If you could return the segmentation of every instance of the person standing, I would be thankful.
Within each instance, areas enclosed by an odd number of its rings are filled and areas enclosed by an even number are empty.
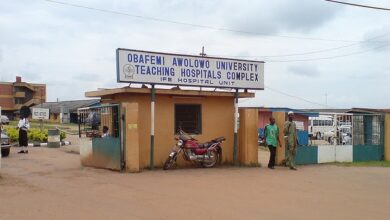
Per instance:
[[[30,125],[28,119],[28,118],[30,114],[30,109],[26,106],[22,106],[20,110],[20,119],[18,124],[19,134],[19,146],[21,147],[21,151],[17,152],[20,153],[28,153],[28,148],[27,150],[28,144],[28,139],[27,132],[30,127]]]
[[[265,140],[266,146],[268,146],[270,152],[270,156],[268,166],[268,168],[273,169],[274,169],[275,163],[276,151],[276,147],[279,145],[281,148],[279,137],[279,129],[275,123],[275,119],[274,117],[270,117],[269,120],[270,120],[270,124],[266,125],[264,131],[265,136]]]
[[[106,138],[111,136],[109,133],[109,128],[107,126],[103,126],[103,131],[102,138]]]
[[[297,170],[295,163],[295,159],[297,147],[298,146],[297,131],[295,122],[293,121],[294,117],[294,113],[292,111],[288,111],[288,121],[285,122],[284,127],[284,135],[286,143],[286,148],[288,152],[288,154],[286,160],[286,165],[292,170]]]

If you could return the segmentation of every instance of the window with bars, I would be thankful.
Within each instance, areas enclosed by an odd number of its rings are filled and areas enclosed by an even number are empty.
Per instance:
[[[175,133],[177,133],[180,129],[180,128],[185,132],[191,134],[201,134],[202,132],[201,108],[201,105],[195,104],[176,104],[175,107]]]

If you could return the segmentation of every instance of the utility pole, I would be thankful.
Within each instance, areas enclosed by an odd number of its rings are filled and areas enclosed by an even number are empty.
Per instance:
[[[202,51],[199,55],[203,57],[206,57],[208,55],[206,54],[205,54],[204,50],[204,46],[202,46]],[[202,87],[200,87],[200,91],[202,91]]]
[[[42,109],[43,105],[43,87],[40,87],[40,106]],[[40,121],[40,131],[43,132],[43,119],[38,120]]]
[[[202,46],[202,51],[199,55],[203,57],[206,57],[208,55],[204,53],[204,46]]]

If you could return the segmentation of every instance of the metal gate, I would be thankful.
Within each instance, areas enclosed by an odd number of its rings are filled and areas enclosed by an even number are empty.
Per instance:
[[[347,113],[321,113],[316,117],[309,117],[309,125],[308,127],[312,145],[352,145],[353,137],[352,120],[353,122],[353,114]]]
[[[83,108],[78,109],[79,135],[81,139],[80,153],[82,165],[100,168],[104,168],[116,170],[122,170],[124,166],[124,159],[123,155],[124,150],[120,126],[121,126],[120,115],[120,109],[119,105],[102,105],[102,106]]]

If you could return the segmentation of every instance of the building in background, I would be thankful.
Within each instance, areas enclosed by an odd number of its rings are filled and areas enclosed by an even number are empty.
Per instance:
[[[40,84],[24,82],[22,81],[22,77],[17,76],[15,82],[0,82],[0,105],[2,109],[2,114],[7,116],[11,119],[13,119],[15,115],[15,111],[19,110],[21,106],[29,106],[29,107],[40,104],[46,101],[46,84]]]
[[[306,111],[301,110],[282,107],[239,107],[242,108],[253,108],[258,109],[258,128],[259,140],[259,144],[263,144],[264,138],[264,129],[267,124],[269,124],[269,118],[276,112],[284,112],[286,116],[284,120],[287,120],[287,114],[289,111],[293,111],[295,116],[294,120],[297,126],[298,132],[298,140],[300,144],[304,146],[308,145],[309,141],[308,137],[309,117],[318,117],[318,112]],[[281,133],[283,130],[283,128],[279,128]]]
[[[49,109],[50,117],[50,122],[61,123],[76,123],[78,122],[77,113],[77,108],[91,107],[100,105],[100,99],[90,99],[88,100],[74,100],[68,101],[50,102],[46,102],[32,107],[42,108],[46,108]]]

